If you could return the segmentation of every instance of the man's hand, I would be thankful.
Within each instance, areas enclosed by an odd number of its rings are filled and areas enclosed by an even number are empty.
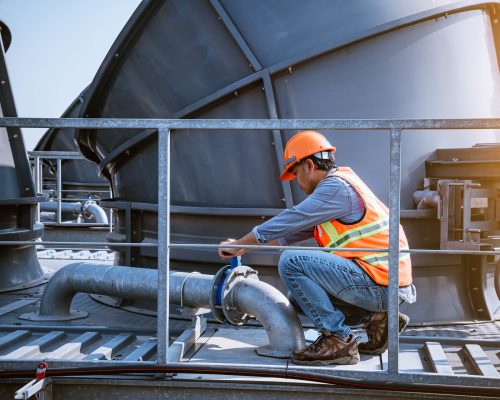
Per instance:
[[[220,248],[219,247],[218,252],[219,257],[225,261],[229,260],[233,257],[242,255],[244,253],[244,249],[234,248]],[[226,240],[221,242],[220,245],[229,244],[236,244],[237,240],[233,239],[228,239]]]

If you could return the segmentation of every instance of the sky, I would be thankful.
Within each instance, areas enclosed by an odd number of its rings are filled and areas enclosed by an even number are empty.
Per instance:
[[[0,0],[0,18],[10,29],[12,36],[12,42],[6,54],[6,60],[19,117],[59,117],[87,85],[91,82],[112,44],[140,2],[140,0]],[[27,150],[32,150],[46,129],[23,129],[24,137]]]

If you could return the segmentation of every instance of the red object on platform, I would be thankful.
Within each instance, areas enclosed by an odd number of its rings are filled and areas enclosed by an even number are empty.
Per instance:
[[[36,377],[37,381],[39,381],[45,378],[46,371],[48,367],[48,363],[44,362],[40,362],[38,365],[36,373]]]

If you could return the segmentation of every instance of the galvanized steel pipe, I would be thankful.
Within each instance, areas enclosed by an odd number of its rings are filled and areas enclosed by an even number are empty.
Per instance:
[[[73,263],[56,272],[48,283],[41,300],[39,315],[41,319],[70,319],[70,305],[73,298],[78,292],[91,293],[128,298],[152,300],[157,300],[157,271],[152,269],[105,265],[90,263]],[[183,304],[192,307],[209,307],[208,301],[212,276],[207,275],[170,272],[171,291],[170,302],[181,304],[181,295]]]
[[[305,347],[305,342],[304,333],[299,319],[292,304],[289,301],[282,293],[264,282],[252,279],[244,279],[236,286],[232,292],[234,300],[234,306],[242,312],[253,315],[265,327],[269,341],[269,345],[263,346],[256,349],[256,352],[260,355],[282,358],[287,358],[291,351],[300,349]]]
[[[87,313],[69,309],[73,298],[79,292],[90,293],[137,299],[157,300],[158,272],[152,269],[117,266],[89,263],[73,263],[56,272],[48,283],[42,296],[39,313],[25,314],[20,318],[32,320],[67,320],[85,317]],[[240,276],[228,294],[231,307],[237,308],[240,312],[253,315],[264,325],[270,344],[256,350],[258,354],[274,357],[288,357],[289,352],[304,347],[305,342],[301,324],[293,307],[285,296],[275,288],[268,284],[255,279],[248,279]],[[170,302],[197,308],[211,308],[210,299],[212,294],[214,276],[196,273],[169,272],[169,296]]]
[[[79,202],[61,202],[61,211],[64,213],[70,213],[73,215],[85,214],[83,215],[88,218],[92,216],[96,223],[103,224],[109,224],[108,218],[104,210],[94,201],[90,200],[83,203]],[[44,212],[58,212],[58,202],[54,201],[48,201],[40,203],[40,210]]]
[[[79,202],[75,203],[61,202],[61,211],[64,213],[70,213],[73,215],[78,215],[82,213],[82,203]],[[43,212],[57,212],[58,206],[57,201],[48,201],[40,203],[40,210]]]
[[[82,212],[85,217],[93,217],[96,223],[103,224],[109,224],[107,213],[94,201],[90,200],[85,202],[82,207]]]

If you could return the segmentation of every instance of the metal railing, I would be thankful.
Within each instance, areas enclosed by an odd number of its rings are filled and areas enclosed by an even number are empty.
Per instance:
[[[43,160],[54,160],[56,164],[55,173],[56,177],[54,193],[56,197],[50,199],[56,202],[57,206],[56,211],[56,225],[62,224],[62,203],[65,201],[77,202],[78,201],[97,200],[94,198],[63,198],[64,193],[86,193],[90,195],[95,195],[105,193],[112,197],[111,189],[105,190],[104,188],[100,190],[69,190],[63,189],[62,175],[63,171],[63,160],[86,160],[80,153],[69,151],[31,151],[27,153],[33,165],[33,176],[36,193],[42,193],[47,194],[45,188],[44,175],[42,165]],[[84,223],[76,222],[75,224],[81,226],[103,226],[99,223]],[[37,222],[40,222],[40,204],[37,204]],[[112,228],[112,223],[109,223],[110,231]],[[112,216],[110,216],[110,221],[112,221]]]
[[[412,249],[400,251],[399,244],[401,157],[401,130],[452,129],[500,129],[500,119],[457,119],[355,120],[310,119],[292,120],[228,120],[122,119],[51,119],[29,118],[0,118],[0,127],[22,127],[108,129],[157,129],[159,138],[158,156],[158,245],[149,243],[113,243],[114,246],[158,247],[157,364],[167,365],[167,357],[169,330],[169,296],[170,248],[210,248],[217,249],[220,245],[170,243],[170,220],[171,198],[170,173],[171,131],[179,129],[206,130],[208,135],[213,130],[302,130],[306,129],[327,130],[377,130],[390,132],[390,197],[389,201],[390,217],[389,226],[390,232],[389,249],[358,249],[362,251],[384,251],[389,253],[389,289],[388,314],[389,324],[388,371],[364,371],[348,370],[323,371],[337,375],[370,380],[390,380],[396,382],[408,382],[459,385],[474,385],[488,387],[497,387],[500,379],[476,376],[440,375],[432,373],[408,373],[399,371],[398,293],[399,271],[399,253],[485,254],[500,255],[500,251],[434,250]],[[290,246],[237,246],[226,245],[222,247],[255,248],[267,250],[284,249],[309,249],[304,247]],[[314,247],[310,250],[344,251],[346,249],[318,248]],[[65,363],[74,366],[86,365],[87,362],[78,361]],[[118,364],[126,365],[120,362],[102,361],[104,365]],[[9,241],[0,244],[18,244],[31,242]],[[107,243],[93,242],[86,245],[106,245]],[[67,242],[58,242],[65,245],[75,243]],[[287,370],[273,367],[272,370]]]

